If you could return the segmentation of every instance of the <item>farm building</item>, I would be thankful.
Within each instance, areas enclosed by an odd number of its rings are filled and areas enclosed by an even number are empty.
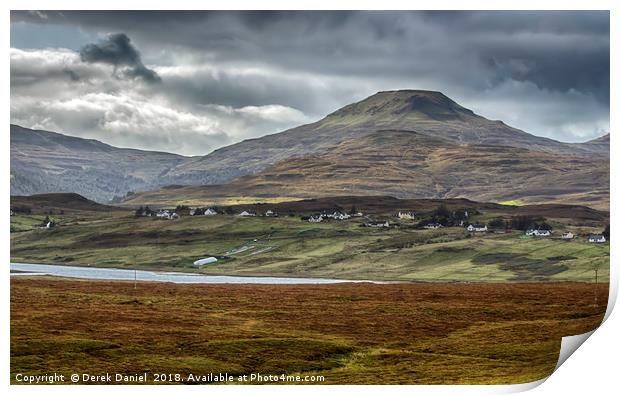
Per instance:
[[[470,224],[467,228],[468,231],[471,232],[487,232],[488,230],[487,226],[486,225],[482,226],[484,225],[475,224],[475,225]]]
[[[415,214],[412,212],[401,212],[399,211],[397,216],[398,216],[399,219],[403,219],[414,220],[415,218]]]
[[[385,220],[386,221],[376,221],[373,220],[366,222],[365,226],[370,227],[375,227],[379,228],[382,227],[389,228],[390,224],[389,225],[389,221]]]
[[[605,243],[606,241],[606,239],[604,235],[590,235],[588,239],[589,242],[592,243]]]
[[[239,214],[238,215],[238,216],[243,217],[252,217],[256,216],[256,214],[252,212],[246,211],[244,211]]]
[[[214,257],[208,257],[206,258],[200,259],[194,262],[194,265],[197,266],[202,266],[202,265],[214,263],[218,261],[218,259]]]
[[[181,217],[175,212],[172,212],[168,210],[161,210],[156,213],[156,217],[166,219],[177,219]]]
[[[552,236],[551,235],[551,231],[549,230],[542,230],[538,229],[532,230],[534,229],[530,229],[525,232],[526,237],[527,236],[546,237]]]
[[[569,240],[574,238],[574,234],[571,232],[567,232],[563,234],[562,234],[561,238],[567,240]]]

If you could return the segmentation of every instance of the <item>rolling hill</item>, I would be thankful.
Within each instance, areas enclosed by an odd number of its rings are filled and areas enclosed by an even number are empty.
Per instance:
[[[584,143],[570,144],[536,136],[478,115],[438,92],[415,90],[381,92],[335,111],[317,122],[221,148],[205,156],[189,157],[166,153],[117,148],[99,142],[11,125],[11,194],[23,195],[53,192],[75,192],[99,202],[107,202],[128,192],[139,192],[125,198],[125,204],[167,204],[181,202],[207,202],[226,197],[273,199],[293,199],[326,196],[357,195],[390,195],[402,198],[467,198],[484,201],[518,200],[527,203],[555,202],[586,205],[605,209],[609,203],[609,135]]]
[[[27,210],[29,213],[38,214],[44,214],[50,212],[77,212],[81,211],[88,212],[101,212],[126,211],[126,209],[97,203],[75,193],[50,193],[48,194],[42,194],[27,196],[11,196],[10,202],[12,210],[16,212],[23,212]]]
[[[559,202],[578,203],[604,209],[608,206],[609,184],[609,162],[584,156],[493,145],[477,145],[458,143],[445,139],[432,137],[412,131],[384,130],[371,133],[359,138],[342,141],[334,147],[322,153],[289,158],[253,175],[241,177],[226,184],[199,186],[170,186],[160,190],[141,193],[127,198],[126,204],[163,204],[176,201],[185,203],[216,201],[232,196],[264,198],[278,196],[292,198],[358,195],[387,195],[399,198],[431,198],[442,199],[463,197],[479,201],[494,201],[519,200],[525,203]]]
[[[493,145],[522,148],[543,152],[605,157],[604,145],[594,148],[588,144],[570,144],[532,135],[509,126],[500,121],[491,121],[461,106],[440,92],[416,90],[382,91],[361,101],[344,107],[316,122],[256,139],[247,140],[216,150],[208,155],[186,160],[167,174],[176,180],[169,184],[212,184],[226,182],[237,177],[258,172],[285,159],[319,153],[332,148],[345,140],[357,139],[380,130],[412,130],[431,137],[438,137],[459,143]]]
[[[72,137],[52,132],[28,129],[15,125],[10,125],[11,142],[11,195],[26,195],[61,192],[74,192],[98,202],[107,202],[118,196],[123,196],[129,191],[138,191],[159,188],[168,182],[161,179],[161,174],[188,158],[178,155],[167,153],[118,148],[93,140]]]

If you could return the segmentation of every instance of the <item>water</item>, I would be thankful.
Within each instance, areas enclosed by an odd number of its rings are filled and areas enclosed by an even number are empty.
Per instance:
[[[218,276],[173,272],[162,272],[138,270],[125,269],[86,267],[19,263],[10,263],[10,270],[20,271],[29,273],[11,273],[11,276],[18,275],[46,275],[85,279],[108,280],[134,280],[134,274],[138,281],[146,281],[167,282],[183,284],[330,284],[350,281],[346,280],[307,278],[263,277],[227,276]]]

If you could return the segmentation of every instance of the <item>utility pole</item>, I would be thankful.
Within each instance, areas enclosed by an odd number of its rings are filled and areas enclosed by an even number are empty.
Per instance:
[[[595,290],[594,288],[595,296],[595,306],[598,306],[598,268],[597,266],[594,270],[595,272]]]
[[[134,252],[132,255],[133,256],[134,268],[134,290],[138,289],[137,288],[137,253]]]

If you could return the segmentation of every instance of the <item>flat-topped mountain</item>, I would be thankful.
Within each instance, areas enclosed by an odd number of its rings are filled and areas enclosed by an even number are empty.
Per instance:
[[[604,209],[609,205],[609,161],[595,160],[587,157],[501,146],[464,144],[411,131],[393,130],[381,130],[353,139],[344,140],[326,151],[283,160],[255,174],[241,177],[225,184],[217,185],[168,187],[161,190],[146,192],[129,197],[125,204],[164,204],[168,202],[202,202],[217,201],[229,196],[238,196],[264,198],[275,197],[299,198],[358,195],[387,195],[405,199],[416,198],[431,198],[442,199],[463,197],[479,201],[496,201],[519,200],[532,203],[552,202],[581,203]]]
[[[549,200],[603,206],[608,204],[609,180],[609,135],[585,143],[571,144],[535,136],[497,121],[488,120],[438,92],[415,90],[381,92],[337,110],[319,121],[255,139],[246,140],[217,150],[205,156],[187,157],[166,153],[117,148],[100,142],[11,125],[11,194],[16,195],[56,192],[75,192],[101,203],[127,193],[153,190],[172,185],[182,186],[126,198],[128,203],[150,200],[167,202],[183,200],[181,196],[170,195],[171,191],[205,199],[215,196],[304,197],[350,194],[388,194],[403,198],[433,198],[460,197],[493,201],[518,199],[537,202]]]
[[[551,139],[535,136],[507,125],[500,121],[491,121],[463,107],[439,92],[415,90],[382,91],[361,101],[344,107],[328,115],[319,121],[256,139],[247,140],[219,149],[205,156],[188,160],[170,171],[169,175],[176,178],[178,184],[209,184],[225,182],[240,176],[255,173],[289,157],[319,153],[333,147],[343,141],[362,137],[379,130],[409,130],[433,137],[446,139],[460,143],[494,145],[524,148],[532,150],[570,155],[605,155],[600,149],[592,149],[587,145],[562,143]]]

